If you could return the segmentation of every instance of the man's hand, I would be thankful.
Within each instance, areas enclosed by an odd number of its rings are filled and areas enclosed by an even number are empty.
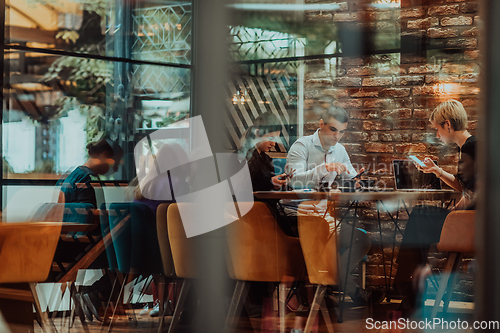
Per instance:
[[[271,178],[272,184],[273,184],[275,189],[278,189],[287,183],[288,179],[286,176],[288,174],[284,173],[280,175],[277,175]],[[285,179],[280,179],[280,178],[284,178]]]
[[[325,163],[326,170],[329,172],[335,172],[338,174],[345,172],[349,173],[346,166],[342,163],[339,163],[335,162],[333,163]]]

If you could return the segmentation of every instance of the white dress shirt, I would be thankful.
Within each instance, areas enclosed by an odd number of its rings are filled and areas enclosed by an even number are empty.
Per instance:
[[[338,143],[331,147],[327,150],[323,149],[319,136],[319,129],[312,135],[303,137],[297,140],[291,147],[287,157],[286,172],[289,172],[295,168],[294,174],[289,183],[290,186],[295,189],[308,188],[316,188],[320,182],[327,182],[331,185],[338,173],[334,172],[327,172],[325,162],[329,163],[336,162],[344,164],[347,168],[348,172],[344,172],[341,176],[346,179],[353,178],[357,173],[352,165],[349,157],[343,145]]]

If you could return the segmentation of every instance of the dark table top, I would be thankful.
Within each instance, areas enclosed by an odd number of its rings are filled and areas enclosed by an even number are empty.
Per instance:
[[[395,200],[399,199],[406,200],[448,200],[460,198],[463,193],[451,190],[448,190],[396,191],[375,191],[353,192],[342,192],[336,191],[324,192],[320,192],[313,190],[295,190],[293,191],[261,191],[253,192],[254,196],[259,199],[296,199],[319,200],[325,199],[333,201],[362,201],[385,200]]]

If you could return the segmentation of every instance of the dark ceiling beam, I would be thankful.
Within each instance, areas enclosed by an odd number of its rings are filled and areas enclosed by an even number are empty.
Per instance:
[[[56,40],[55,35],[56,35],[56,31],[39,30],[34,28],[19,27],[13,26],[6,26],[5,33],[5,37],[6,43],[36,42],[41,43],[51,44],[55,44]]]

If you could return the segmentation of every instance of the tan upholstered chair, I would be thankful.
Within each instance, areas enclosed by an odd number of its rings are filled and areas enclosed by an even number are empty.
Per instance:
[[[157,231],[159,244],[161,255],[164,271],[165,276],[167,280],[163,287],[159,288],[158,293],[163,293],[164,295],[163,299],[168,301],[168,282],[172,279],[176,279],[175,269],[172,254],[170,243],[168,235],[167,214],[168,208],[170,205],[170,203],[163,203],[158,206],[156,215],[157,225]],[[163,327],[164,321],[164,317],[168,308],[168,305],[164,307],[162,315],[160,317],[160,322],[158,332],[161,332]]]
[[[261,202],[254,202],[252,209],[238,220],[226,226],[226,230],[228,245],[228,271],[231,278],[236,279],[237,283],[232,300],[225,331],[227,332],[234,326],[232,321],[240,311],[249,287],[248,281],[260,281],[280,283],[279,291],[280,305],[280,320],[281,332],[285,332],[285,286],[282,282],[287,277],[302,277],[305,272],[304,261],[298,238],[288,237],[282,232],[266,204]]]
[[[173,203],[168,206],[166,219],[167,223],[168,237],[170,244],[171,253],[176,277],[184,279],[182,285],[177,304],[175,308],[174,313],[168,332],[175,332],[175,328],[179,321],[181,312],[184,308],[184,304],[188,295],[189,290],[192,285],[192,279],[197,277],[195,264],[193,259],[195,254],[195,240],[186,237],[178,206],[181,205],[190,205],[187,203]],[[163,249],[161,249],[162,253],[162,258],[165,264],[170,267],[170,264],[167,257],[163,259]]]
[[[33,302],[42,327],[43,328],[48,318],[45,312],[42,311],[38,298],[36,290],[36,283],[45,281],[49,273],[61,231],[61,223],[41,222],[39,223],[0,223],[0,284],[7,283],[15,283],[28,282],[30,285],[30,291],[18,290],[5,287],[0,287],[0,297],[4,298],[21,300]]]
[[[450,252],[449,256],[444,269],[432,312],[431,317],[435,318],[439,309],[441,301],[446,292],[446,297],[443,304],[443,312],[447,311],[453,291],[453,287],[455,283],[456,273],[452,276],[452,272],[456,270],[462,258],[463,253],[472,253],[475,249],[474,243],[475,231],[475,211],[468,210],[466,211],[454,211],[448,214],[444,223],[439,242],[437,246],[438,251],[443,252]]]
[[[329,233],[329,223],[321,217],[308,215],[298,215],[298,221],[299,239],[301,244],[310,283],[317,285],[317,287],[306,324],[304,332],[310,333],[319,309],[321,310],[329,333],[333,332],[333,328],[325,301],[327,285],[337,285],[339,280],[337,241],[336,233]],[[312,205],[311,201],[301,203],[305,205]]]

